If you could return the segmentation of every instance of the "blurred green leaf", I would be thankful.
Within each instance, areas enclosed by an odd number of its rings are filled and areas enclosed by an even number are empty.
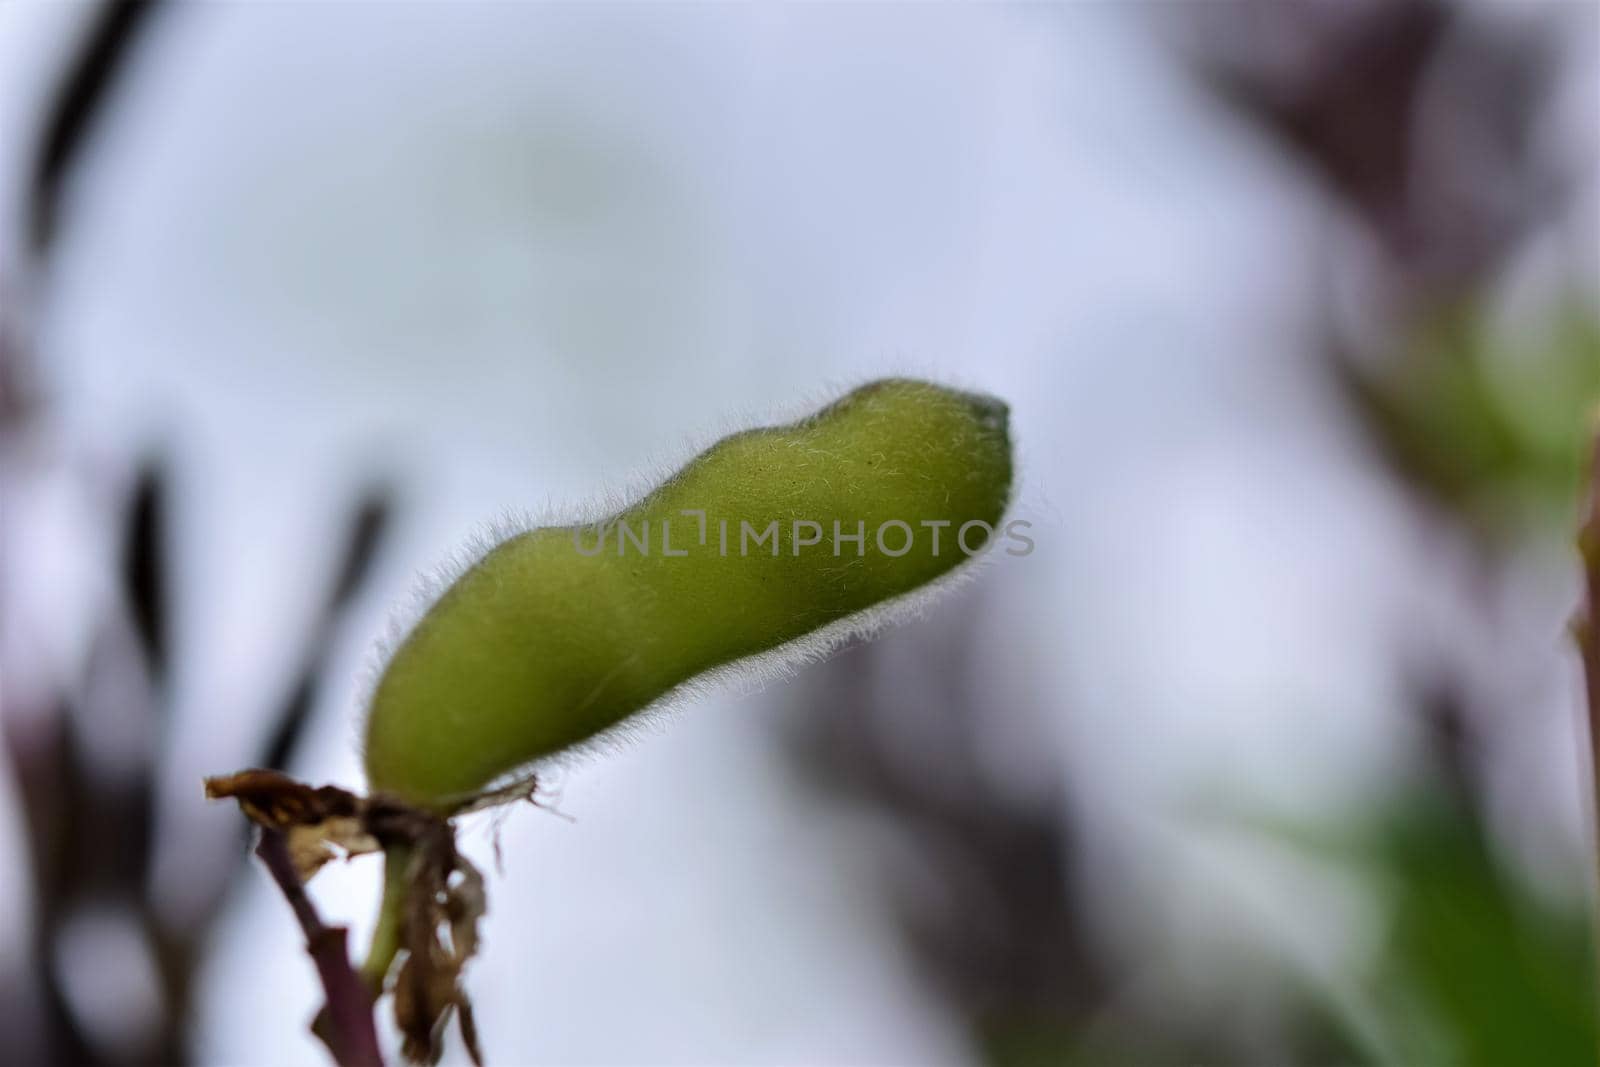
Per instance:
[[[1438,502],[1492,528],[1504,519],[1508,507],[1529,499],[1566,508],[1577,491],[1593,409],[1600,400],[1600,325],[1591,311],[1573,305],[1551,315],[1543,337],[1529,337],[1513,346],[1493,335],[1481,313],[1469,308],[1441,316],[1420,332],[1403,358],[1381,368],[1370,368],[1344,357],[1334,363],[1344,394],[1368,426],[1388,463],[1412,484]]]
[[[1387,923],[1380,951],[1360,979],[1356,1000],[1392,1057],[1404,1064],[1445,1063],[1494,1067],[1507,1064],[1593,1064],[1597,1047],[1592,942],[1588,918],[1580,905],[1558,906],[1534,894],[1495,853],[1476,815],[1435,790],[1402,797],[1348,827],[1267,832],[1334,863],[1353,866],[1385,899]],[[1313,992],[1332,1028],[1344,1029],[1351,1047],[1371,1047],[1333,1008],[1330,991]],[[1355,840],[1364,843],[1355,853],[1347,846]]]

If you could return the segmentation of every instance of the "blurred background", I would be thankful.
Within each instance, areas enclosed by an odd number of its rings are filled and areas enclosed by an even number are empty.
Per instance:
[[[1022,465],[1014,515],[1034,523],[1034,554],[1000,560],[928,615],[777,685],[717,689],[627,747],[559,774],[560,817],[522,807],[500,821],[469,825],[464,846],[491,875],[485,950],[467,974],[487,1055],[496,1064],[1591,1064],[1596,1041],[1581,686],[1566,628],[1580,590],[1573,549],[1586,429],[1600,392],[1600,8],[1592,3],[1296,2],[1269,3],[731,7],[698,5],[13,3],[0,8],[0,1011],[12,1064],[323,1062],[305,1026],[321,995],[287,907],[248,857],[238,810],[201,801],[200,777],[260,764],[359,789],[356,727],[378,640],[429,570],[509,508],[556,515],[679,461],[722,429],[886,373],[918,373],[1008,399]],[[378,862],[332,866],[312,886],[326,914],[368,935]]]

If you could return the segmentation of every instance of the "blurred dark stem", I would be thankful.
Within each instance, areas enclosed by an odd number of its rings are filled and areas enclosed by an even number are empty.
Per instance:
[[[1013,791],[979,765],[976,738],[1003,714],[984,699],[975,654],[983,646],[975,593],[961,609],[817,665],[795,687],[806,713],[796,718],[796,751],[801,766],[834,803],[850,803],[881,813],[895,845],[886,855],[905,860],[889,869],[888,904],[921,975],[969,1027],[991,1061],[1010,1062],[1025,1043],[1062,1050],[1097,1008],[1107,977],[1076,894],[1079,860],[1072,812],[1057,788]],[[918,686],[902,684],[907,670],[923,675]],[[1008,728],[1022,731],[1026,724],[1012,719]],[[915,663],[900,661],[909,650]]]
[[[65,179],[85,143],[135,45],[161,4],[154,0],[116,0],[102,5],[93,18],[78,56],[62,79],[34,160],[30,183],[29,235],[34,253],[42,258],[55,238],[60,217]]]
[[[388,490],[371,489],[355,507],[326,599],[305,640],[301,664],[283,706],[275,718],[276,726],[263,747],[259,766],[281,770],[288,768],[310,717],[319,678],[323,675],[338,625],[358,591],[368,579],[374,559],[392,524],[394,503]]]
[[[1446,3],[1431,0],[1350,6],[1343,11],[1290,1],[1277,12],[1254,10],[1261,20],[1282,20],[1285,32],[1298,38],[1324,34],[1311,62],[1268,67],[1262,37],[1237,34],[1238,5],[1228,5],[1228,37],[1217,40],[1202,70],[1212,89],[1229,105],[1275,135],[1322,178],[1338,197],[1352,204],[1397,253],[1410,244],[1407,179],[1413,160],[1413,112],[1395,103],[1415,100],[1423,75],[1457,16]]]
[[[123,549],[122,572],[130,612],[153,675],[152,681],[159,686],[167,663],[166,627],[163,594],[169,580],[164,571],[163,539],[168,535],[165,528],[168,503],[164,498],[167,488],[162,466],[150,464],[139,475],[129,508],[128,531]]]
[[[1372,238],[1394,276],[1384,290],[1403,316],[1425,315],[1474,297],[1533,225],[1561,204],[1565,181],[1535,144],[1536,119],[1549,100],[1554,19],[1537,17],[1516,32],[1475,19],[1465,6],[1440,0],[1395,0],[1326,4],[1287,0],[1283,3],[1202,5],[1189,14],[1201,31],[1191,61],[1201,82],[1233,111],[1289,151],[1331,195],[1343,218]]]
[[[1589,779],[1590,809],[1588,813],[1595,852],[1595,883],[1592,890],[1597,911],[1593,935],[1600,946],[1600,430],[1594,437],[1587,504],[1579,534],[1578,545],[1583,568],[1583,602],[1574,625],[1574,635],[1579,648],[1585,682],[1586,710],[1585,723],[1589,748]],[[1600,982],[1595,990],[1600,997]]]
[[[33,379],[33,369],[24,354],[23,326],[17,292],[18,280],[7,273],[4,264],[0,262],[0,449],[4,448],[5,438],[23,426],[36,403],[37,384]]]
[[[313,1030],[327,1046],[340,1067],[382,1067],[383,1062],[375,1030],[372,999],[366,987],[349,962],[346,928],[325,926],[306,893],[291,858],[284,835],[278,830],[262,827],[256,852],[292,909],[306,939],[307,949],[315,964],[325,995],[326,1007]]]
[[[4,742],[16,779],[28,837],[35,908],[29,984],[0,987],[0,1017],[39,1021],[38,1032],[23,1030],[17,1044],[33,1049],[23,1062],[74,1064],[145,1062],[177,1064],[188,1061],[186,1044],[194,977],[209,945],[211,930],[246,868],[248,834],[241,829],[232,847],[203,849],[181,845],[183,868],[197,904],[176,923],[148,893],[153,844],[158,840],[154,799],[158,782],[179,769],[165,767],[164,745],[172,651],[167,640],[173,577],[166,535],[170,512],[170,465],[156,461],[143,468],[127,501],[121,561],[121,605],[103,619],[76,698],[29,716],[5,715]],[[54,965],[63,933],[84,907],[117,904],[141,922],[143,940],[153,948],[162,986],[163,1013],[150,1048],[125,1048],[87,1035],[72,1010],[65,976]],[[367,577],[392,522],[393,502],[387,490],[373,489],[355,507],[323,604],[306,628],[300,668],[261,745],[259,763],[287,764],[310,719],[316,688],[342,620]],[[109,728],[121,736],[138,735],[109,773],[87,757],[84,741]]]

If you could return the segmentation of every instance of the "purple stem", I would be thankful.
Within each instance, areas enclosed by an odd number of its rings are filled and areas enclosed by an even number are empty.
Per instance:
[[[339,1067],[384,1067],[373,1019],[373,1001],[367,989],[349,963],[345,928],[324,926],[296,872],[282,832],[263,827],[256,852],[288,901],[305,935],[308,952],[316,965],[326,997],[326,1008],[312,1029],[326,1043]]]

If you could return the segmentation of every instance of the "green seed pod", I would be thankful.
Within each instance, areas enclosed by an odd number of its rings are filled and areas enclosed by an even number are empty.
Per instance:
[[[816,414],[792,424],[737,433],[714,444],[643,499],[602,522],[527,530],[499,543],[449,586],[397,647],[377,682],[366,723],[365,762],[371,788],[420,806],[445,810],[510,771],[588,741],[623,722],[699,675],[765,654],[812,654],[880,620],[882,609],[952,571],[989,542],[1007,504],[1013,471],[1005,405],[995,399],[910,380],[884,380],[861,387]]]

